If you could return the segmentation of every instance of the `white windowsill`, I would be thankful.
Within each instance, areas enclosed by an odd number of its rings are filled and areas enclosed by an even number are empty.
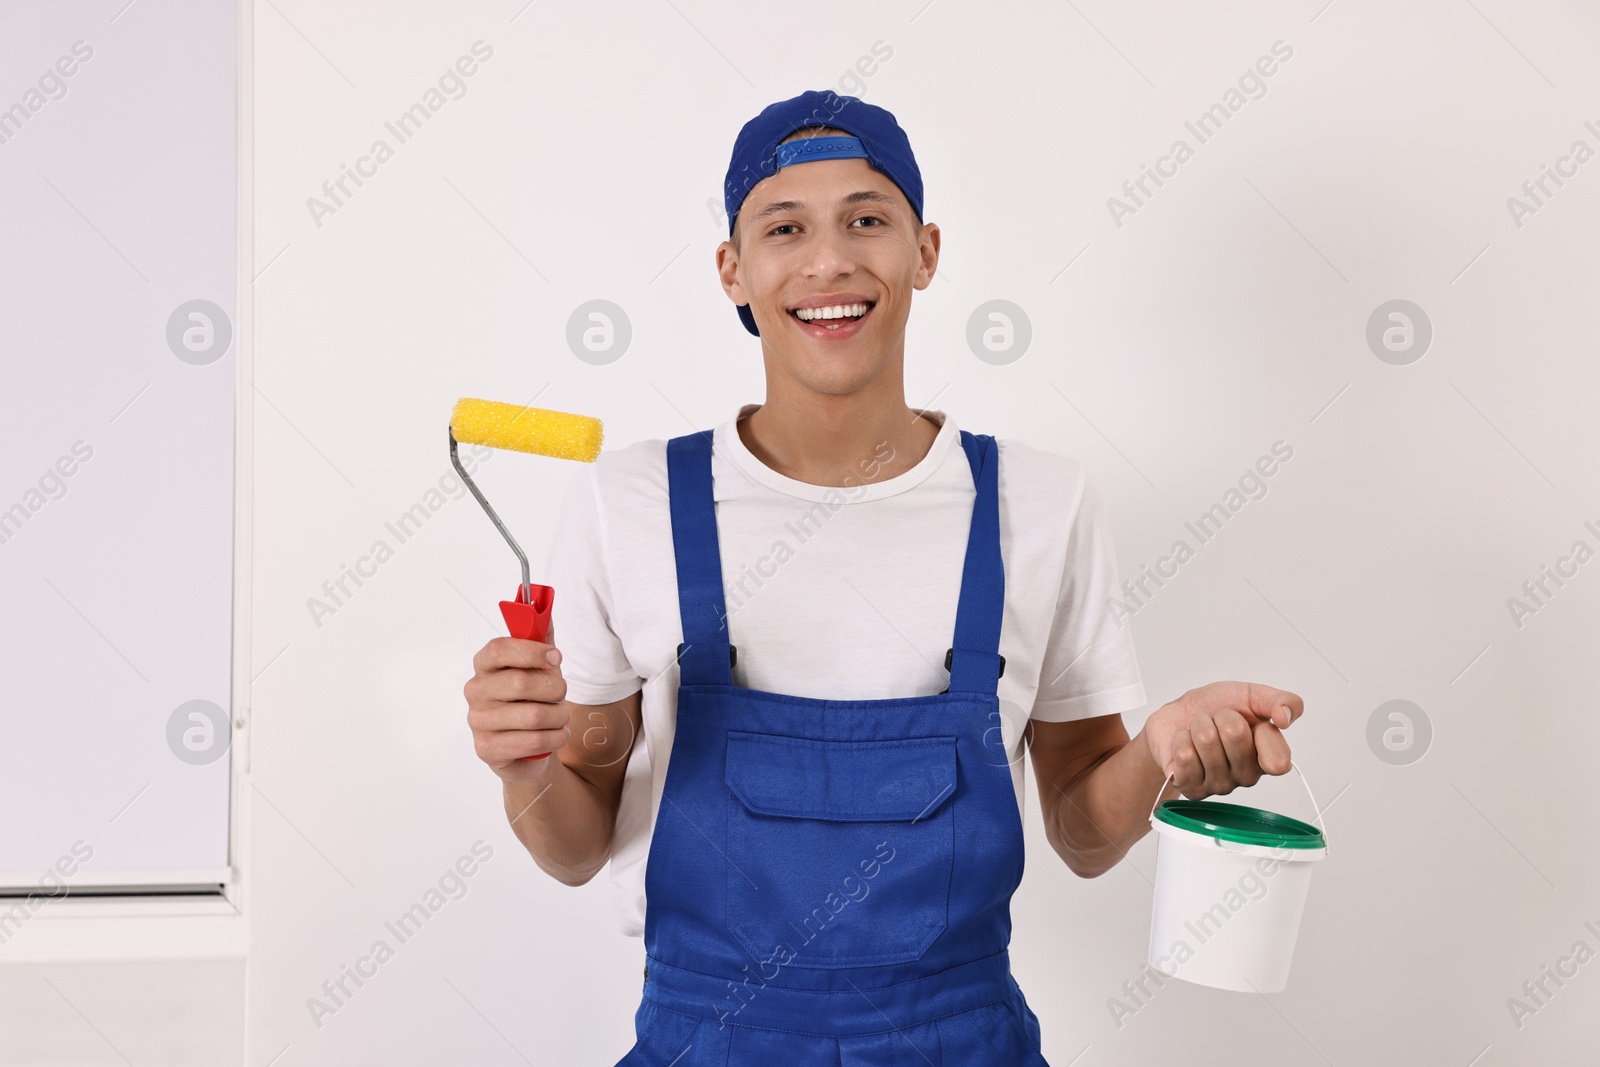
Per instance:
[[[248,945],[248,922],[236,905],[226,898],[119,898],[101,899],[69,897],[47,903],[19,926],[0,927],[0,964],[129,960],[244,959]],[[10,909],[0,905],[0,916]]]

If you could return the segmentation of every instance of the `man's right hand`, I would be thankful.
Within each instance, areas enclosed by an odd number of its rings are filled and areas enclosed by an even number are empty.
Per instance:
[[[463,686],[468,705],[467,722],[473,733],[475,752],[505,782],[542,782],[558,759],[553,755],[540,759],[524,759],[542,753],[554,753],[570,741],[569,712],[564,703],[566,684],[559,667],[561,655],[552,644],[503,636],[491,639],[473,656],[474,675]]]

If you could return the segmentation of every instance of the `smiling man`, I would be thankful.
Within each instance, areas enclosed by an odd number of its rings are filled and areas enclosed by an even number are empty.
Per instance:
[[[1131,741],[1121,718],[1147,704],[1130,636],[1102,607],[1118,582],[1109,528],[1082,463],[1022,442],[959,430],[949,412],[909,408],[904,397],[905,335],[914,293],[929,286],[939,263],[939,227],[922,221],[922,181],[907,138],[890,112],[854,98],[812,91],[768,107],[739,133],[725,184],[731,237],[715,251],[720,283],[761,345],[767,396],[711,430],[609,450],[573,478],[550,555],[562,647],[497,637],[478,653],[467,693],[478,753],[503,780],[506,815],[539,866],[567,884],[583,884],[608,862],[622,930],[645,938],[645,982],[633,1047],[618,1065],[1042,1065],[1039,1022],[1009,971],[1010,899],[1023,874],[1023,757],[1031,757],[1047,839],[1069,869],[1086,878],[1109,871],[1146,832],[1157,797],[1220,795],[1291,767],[1282,731],[1304,711],[1299,696],[1267,685],[1220,681],[1191,690],[1152,712]]]

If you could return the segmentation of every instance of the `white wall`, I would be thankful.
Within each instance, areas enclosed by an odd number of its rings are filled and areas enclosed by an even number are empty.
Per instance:
[[[1075,879],[1047,848],[1030,801],[1029,872],[1015,902],[1015,967],[1054,1063],[1531,1063],[1571,1060],[1600,996],[1592,964],[1518,1028],[1505,1002],[1580,939],[1600,947],[1589,758],[1597,743],[1593,670],[1600,563],[1590,563],[1519,628],[1505,602],[1578,540],[1600,547],[1592,328],[1600,163],[1590,162],[1519,228],[1505,201],[1580,138],[1599,149],[1594,13],[1556,4],[1168,4],[1134,13],[1112,4],[820,3],[796,12],[734,3],[326,5],[277,0],[257,6],[254,633],[249,1064],[290,1067],[390,1063],[612,1063],[631,1043],[643,948],[614,932],[606,877],[573,891],[541,875],[506,827],[497,780],[473,756],[460,688],[517,577],[515,562],[470,497],[450,500],[404,545],[385,529],[446,474],[445,421],[457,396],[486,396],[602,416],[609,446],[708,427],[763,396],[757,343],[740,328],[712,273],[723,172],[739,125],[772,100],[832,86],[881,40],[893,50],[857,92],[896,113],[912,138],[944,241],[943,275],[918,298],[908,341],[908,401],[1085,460],[1108,500],[1125,575],[1154,560],[1276,440],[1294,457],[1132,620],[1152,706],[1213,678],[1258,679],[1302,692],[1309,710],[1288,736],[1327,811],[1332,855],[1316,872],[1290,988],[1263,998],[1171,984],[1119,1028],[1107,1005],[1144,961],[1155,839],[1097,881]],[[319,1028],[306,1005],[480,839],[494,855],[435,919]],[[1158,156],[1280,39],[1294,55],[1137,213],[1114,226],[1105,201]],[[314,221],[306,201],[359,156],[477,40],[493,57],[335,213]],[[554,461],[501,453],[483,465],[481,483],[536,562],[545,558],[551,510],[573,471]],[[1398,297],[1425,308],[1435,336],[1423,359],[1403,367],[1379,361],[1363,337],[1372,311]],[[632,321],[632,347],[605,367],[579,361],[565,344],[567,316],[590,299],[614,300]],[[963,342],[969,315],[992,298],[1019,304],[1033,325],[1031,348],[1004,367],[981,362]],[[1418,704],[1434,730],[1426,759],[1392,766],[1368,747],[1368,718],[1395,698]],[[346,604],[316,625],[306,601],[382,538],[396,551]],[[1239,798],[1307,816],[1299,781],[1272,780]]]

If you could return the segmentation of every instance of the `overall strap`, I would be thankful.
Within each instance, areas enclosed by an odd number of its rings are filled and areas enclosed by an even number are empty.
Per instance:
[[[732,684],[730,635],[728,631],[712,481],[712,431],[703,431],[668,440],[667,453],[670,510],[684,644],[679,657],[682,684]],[[998,448],[992,435],[975,435],[963,430],[959,434],[973,474],[976,493],[964,562],[953,644],[949,657],[950,692],[996,695],[1003,663],[998,651],[1004,600],[1004,575],[1000,547],[998,493]]]
[[[1003,662],[998,652],[1004,601],[1004,574],[1001,553],[998,496],[998,446],[992,435],[974,435],[964,430],[959,433],[973,473],[976,495],[966,551],[950,666],[951,675],[948,692],[996,695]]]
[[[713,431],[701,431],[668,440],[667,451],[670,513],[684,643],[680,648],[679,662],[682,684],[732,684],[730,637],[727,627],[719,544],[716,522],[711,459]]]

